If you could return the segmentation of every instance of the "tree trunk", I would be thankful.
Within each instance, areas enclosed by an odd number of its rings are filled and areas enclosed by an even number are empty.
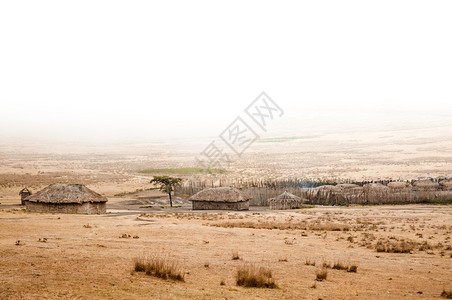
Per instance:
[[[171,208],[172,206],[172,201],[171,192],[169,192],[170,206]]]

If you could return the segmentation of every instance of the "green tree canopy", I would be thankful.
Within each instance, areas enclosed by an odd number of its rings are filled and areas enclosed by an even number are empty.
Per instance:
[[[154,178],[149,182],[151,183],[159,185],[159,189],[163,192],[168,193],[170,201],[170,205],[172,208],[172,201],[171,192],[174,191],[174,187],[178,185],[179,185],[182,180],[182,178],[166,176],[154,176]]]

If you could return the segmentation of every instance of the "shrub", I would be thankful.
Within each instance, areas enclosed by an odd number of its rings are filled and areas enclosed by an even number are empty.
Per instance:
[[[232,254],[232,260],[239,260],[240,258],[240,257],[237,251],[234,251]]]
[[[416,244],[410,241],[404,241],[392,242],[388,240],[379,240],[376,245],[375,247],[377,252],[398,253],[411,253],[412,249],[413,251]]]
[[[305,265],[313,266],[317,265],[316,264],[315,260],[307,259],[306,257],[305,261]]]
[[[238,268],[237,271],[236,282],[238,286],[250,287],[267,288],[278,288],[272,276],[272,273],[270,269],[265,267],[258,267],[253,264],[245,265]]]
[[[177,281],[184,281],[184,274],[183,272],[176,262],[172,261],[168,258],[153,256],[154,257],[140,258],[135,260],[134,265],[134,270],[137,272],[143,272],[147,275],[159,278],[166,280],[169,279]]]
[[[332,267],[332,269],[341,270],[346,270],[349,268],[340,262],[336,262]]]
[[[358,266],[356,265],[352,265],[348,267],[347,272],[351,272],[356,273],[357,271]]]
[[[452,290],[446,291],[444,288],[440,296],[447,299],[452,299]]]
[[[316,279],[317,281],[321,281],[326,280],[328,273],[327,269],[323,268],[316,271]]]

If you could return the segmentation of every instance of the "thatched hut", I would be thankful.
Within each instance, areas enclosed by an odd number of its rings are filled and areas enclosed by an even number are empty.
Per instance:
[[[388,191],[388,187],[387,186],[380,183],[368,183],[363,186],[364,191],[367,192],[386,192]]]
[[[387,186],[380,183],[368,183],[363,186],[363,195],[366,203],[379,203],[385,199],[388,199],[390,196],[389,192],[389,188]]]
[[[235,188],[229,187],[219,187],[217,188],[211,188],[205,189],[199,192],[192,196],[189,200],[192,201],[193,210],[249,210],[249,200],[252,198],[248,195]]]
[[[407,182],[389,182],[388,185],[387,185],[390,190],[395,191],[401,191],[409,189],[411,189],[411,184]]]
[[[318,193],[324,194],[327,193],[339,193],[341,192],[341,188],[333,185],[321,185],[323,186],[319,186],[313,189],[313,192]]]
[[[21,205],[25,205],[25,198],[26,198],[31,195],[32,195],[32,192],[26,187],[22,189],[19,193],[19,194],[21,197]]]
[[[102,214],[106,213],[106,206],[107,198],[95,192],[80,184],[64,184],[58,183],[50,185],[42,190],[33,195],[29,196],[25,199],[26,208],[28,212],[51,213],[67,213],[90,214]]]
[[[355,195],[353,196],[359,195],[363,193],[363,187],[360,186],[356,184],[339,184],[335,187],[340,189],[343,195]]]
[[[285,192],[274,198],[272,198],[268,200],[270,207],[270,209],[274,210],[295,209],[303,207],[303,205],[308,201],[306,200],[301,198],[286,191]]]
[[[439,182],[440,189],[444,191],[452,191],[452,179],[448,179],[450,180],[444,180]]]
[[[414,182],[413,186],[413,190],[416,191],[435,191],[439,189],[439,184],[430,180],[426,179],[427,180],[419,180]]]

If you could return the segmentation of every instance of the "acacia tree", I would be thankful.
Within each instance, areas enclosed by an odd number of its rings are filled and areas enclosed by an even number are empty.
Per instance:
[[[174,191],[174,187],[178,185],[179,185],[182,180],[182,178],[173,177],[167,176],[154,176],[154,178],[149,182],[159,185],[159,189],[163,192],[164,192],[168,193],[170,202],[170,206],[172,207],[172,201],[171,192]]]

